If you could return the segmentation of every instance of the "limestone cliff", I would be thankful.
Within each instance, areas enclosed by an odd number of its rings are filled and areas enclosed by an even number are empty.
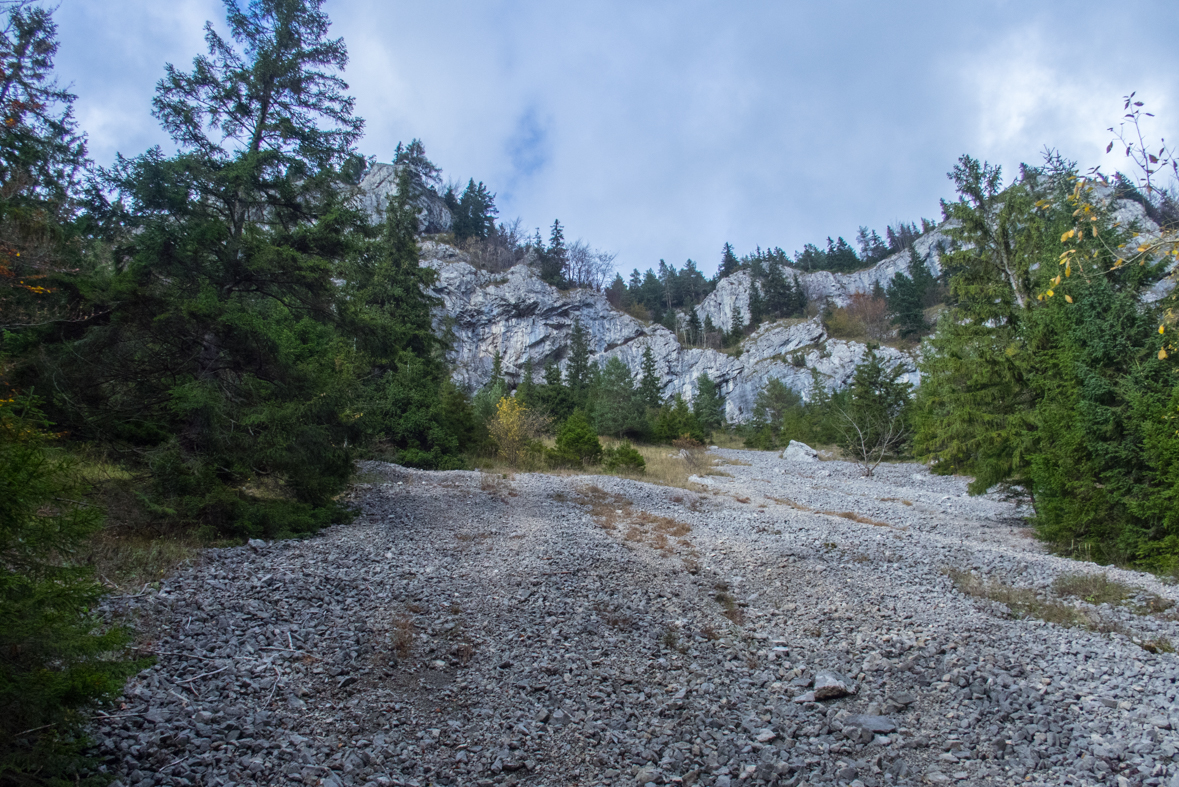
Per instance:
[[[657,324],[648,325],[611,307],[603,294],[586,290],[560,291],[542,282],[528,265],[519,265],[499,275],[476,270],[467,262],[466,255],[446,245],[428,241],[422,245],[423,262],[436,270],[439,278],[431,292],[443,302],[435,314],[436,328],[452,335],[450,356],[456,382],[474,391],[490,380],[495,352],[501,353],[504,376],[515,385],[521,380],[525,361],[531,357],[537,382],[546,363],[554,359],[564,369],[574,322],[579,320],[588,334],[593,359],[602,364],[612,356],[620,358],[638,378],[644,349],[651,346],[662,379],[664,397],[678,393],[690,398],[695,394],[696,380],[703,372],[719,383],[726,400],[726,417],[733,423],[749,419],[755,398],[767,379],[776,377],[809,398],[812,368],[817,369],[828,388],[844,388],[866,350],[862,344],[829,339],[818,319],[780,321],[762,326],[742,344],[740,354],[682,347],[672,332]],[[911,381],[917,382],[912,357],[899,351],[884,347],[879,353],[890,363],[901,364]]]
[[[396,194],[397,169],[393,164],[377,163],[368,169],[357,188],[357,205],[374,221],[379,223],[384,221],[386,207],[391,197]],[[418,207],[419,229],[424,234],[432,234],[450,232],[452,225],[451,213],[444,200],[432,190],[423,186],[418,188],[414,200]]]

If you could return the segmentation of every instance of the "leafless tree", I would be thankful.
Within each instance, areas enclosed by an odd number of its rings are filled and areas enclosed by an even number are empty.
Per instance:
[[[591,248],[587,243],[580,239],[569,245],[566,278],[574,286],[602,291],[607,285],[614,271],[613,264],[616,254]]]
[[[526,254],[526,239],[520,227],[522,221],[518,218],[510,223],[498,223],[487,238],[471,237],[464,245],[464,249],[470,256],[471,264],[478,269],[496,273],[505,271],[523,261]]]
[[[843,408],[836,408],[840,417],[839,430],[842,435],[842,445],[861,468],[866,477],[872,477],[875,470],[885,457],[898,451],[909,439],[911,432],[908,421],[901,411],[888,410],[851,412]]]

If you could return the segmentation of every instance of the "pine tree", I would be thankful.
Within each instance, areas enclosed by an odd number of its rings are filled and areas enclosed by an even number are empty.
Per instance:
[[[724,422],[724,399],[720,392],[719,387],[706,373],[702,373],[697,379],[697,392],[692,405],[693,413],[703,427],[709,431],[720,428]]]
[[[525,359],[522,369],[521,380],[517,387],[515,396],[526,406],[533,407],[536,405],[535,398],[535,386],[533,378],[534,372],[533,362],[530,356]]]
[[[589,337],[580,321],[575,319],[570,340],[569,359],[566,368],[566,374],[565,383],[578,406],[584,406],[591,381]]]
[[[718,270],[716,278],[723,278],[733,274],[740,270],[741,266],[731,244],[726,242],[722,251],[722,258]]]
[[[563,230],[558,219],[553,224],[548,247],[541,250],[539,254],[539,275],[542,280],[551,285],[561,288],[568,286],[567,277],[568,253],[565,245]]]
[[[749,326],[751,330],[757,326],[763,320],[765,313],[765,306],[760,288],[756,280],[751,279],[750,287],[749,304],[750,319]]]
[[[495,227],[495,216],[499,214],[494,203],[494,197],[482,182],[476,183],[471,179],[452,209],[453,217],[452,229],[456,239],[461,242],[470,238],[487,238]]]
[[[702,344],[702,336],[703,328],[696,308],[693,306],[688,309],[689,314],[687,326],[688,338],[688,343],[693,346]]]
[[[602,368],[595,389],[593,408],[593,421],[599,433],[619,437],[642,434],[646,428],[644,409],[645,403],[641,393],[636,389],[630,371],[618,357],[611,357]]]
[[[196,58],[191,74],[168,66],[154,101],[154,113],[181,151],[169,159],[158,148],[105,172],[105,184],[118,199],[94,207],[99,242],[117,245],[122,261],[108,303],[109,319],[97,321],[52,360],[65,410],[79,434],[129,441],[150,457],[158,503],[239,535],[274,535],[337,517],[332,499],[351,474],[355,447],[364,437],[364,423],[347,414],[356,403],[358,350],[337,330],[341,311],[337,278],[342,261],[367,253],[371,231],[360,213],[347,207],[338,169],[351,160],[362,126],[338,73],[348,58],[342,41],[326,39],[328,21],[317,0],[257,0],[244,10],[228,5],[229,42],[207,27],[208,55]],[[261,473],[281,481],[289,497],[262,499],[239,493],[240,486]],[[425,298],[418,287],[403,288],[410,301]]]
[[[639,387],[639,397],[647,408],[658,408],[662,401],[662,389],[661,380],[652,349],[649,344],[644,350],[641,363],[641,373]]]

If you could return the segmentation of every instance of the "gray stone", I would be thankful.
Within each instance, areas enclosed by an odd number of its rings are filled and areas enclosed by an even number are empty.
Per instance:
[[[884,716],[874,715],[853,715],[844,720],[844,724],[859,727],[876,734],[887,734],[895,731],[897,728],[894,722],[890,719]]]
[[[788,445],[782,454],[782,458],[789,461],[800,461],[811,462],[819,460],[818,452],[806,444],[791,439]]]
[[[816,673],[813,692],[815,700],[837,699],[854,693],[853,687],[850,681],[839,673],[827,670],[821,670]]]

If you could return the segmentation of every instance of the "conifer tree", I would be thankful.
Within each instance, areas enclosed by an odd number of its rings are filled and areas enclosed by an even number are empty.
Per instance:
[[[703,328],[696,307],[689,307],[689,313],[687,327],[688,341],[689,345],[698,345],[702,343],[702,336]]]
[[[751,279],[749,302],[750,321],[749,324],[750,329],[754,328],[764,319],[765,307],[760,288],[756,280]]]
[[[697,392],[692,405],[693,413],[702,426],[707,430],[719,429],[724,422],[724,396],[720,393],[719,386],[710,377],[707,373],[702,373],[697,379]]]
[[[534,370],[533,362],[530,356],[526,358],[523,365],[521,379],[516,391],[516,397],[526,406],[530,407],[535,406],[535,386],[533,378]]]
[[[661,393],[662,389],[661,380],[651,346],[649,344],[644,350],[641,363],[641,372],[639,388],[639,397],[647,408],[658,408],[662,401]]]
[[[566,384],[575,402],[581,407],[585,404],[588,391],[591,381],[589,337],[578,318],[574,323],[570,341],[569,359],[566,368]]]
[[[565,244],[563,230],[559,220],[555,220],[552,227],[548,246],[539,250],[539,275],[542,280],[551,285],[562,288],[567,286],[566,272],[568,261],[568,254]]]
[[[718,270],[716,279],[723,278],[737,272],[741,267],[740,262],[736,256],[731,244],[726,242],[722,251],[722,258]]]
[[[744,318],[740,307],[734,303],[730,319],[730,328],[728,334],[729,342],[735,344],[740,342],[744,332]]]
[[[495,229],[495,216],[499,214],[494,203],[495,195],[489,192],[482,182],[476,183],[470,179],[460,198],[454,202],[452,227],[455,239],[461,242],[470,238],[487,238]]]
[[[638,435],[645,431],[646,421],[644,411],[645,403],[640,391],[636,390],[630,370],[618,357],[611,357],[602,368],[595,388],[593,406],[593,421],[599,433],[621,437],[628,434]]]

